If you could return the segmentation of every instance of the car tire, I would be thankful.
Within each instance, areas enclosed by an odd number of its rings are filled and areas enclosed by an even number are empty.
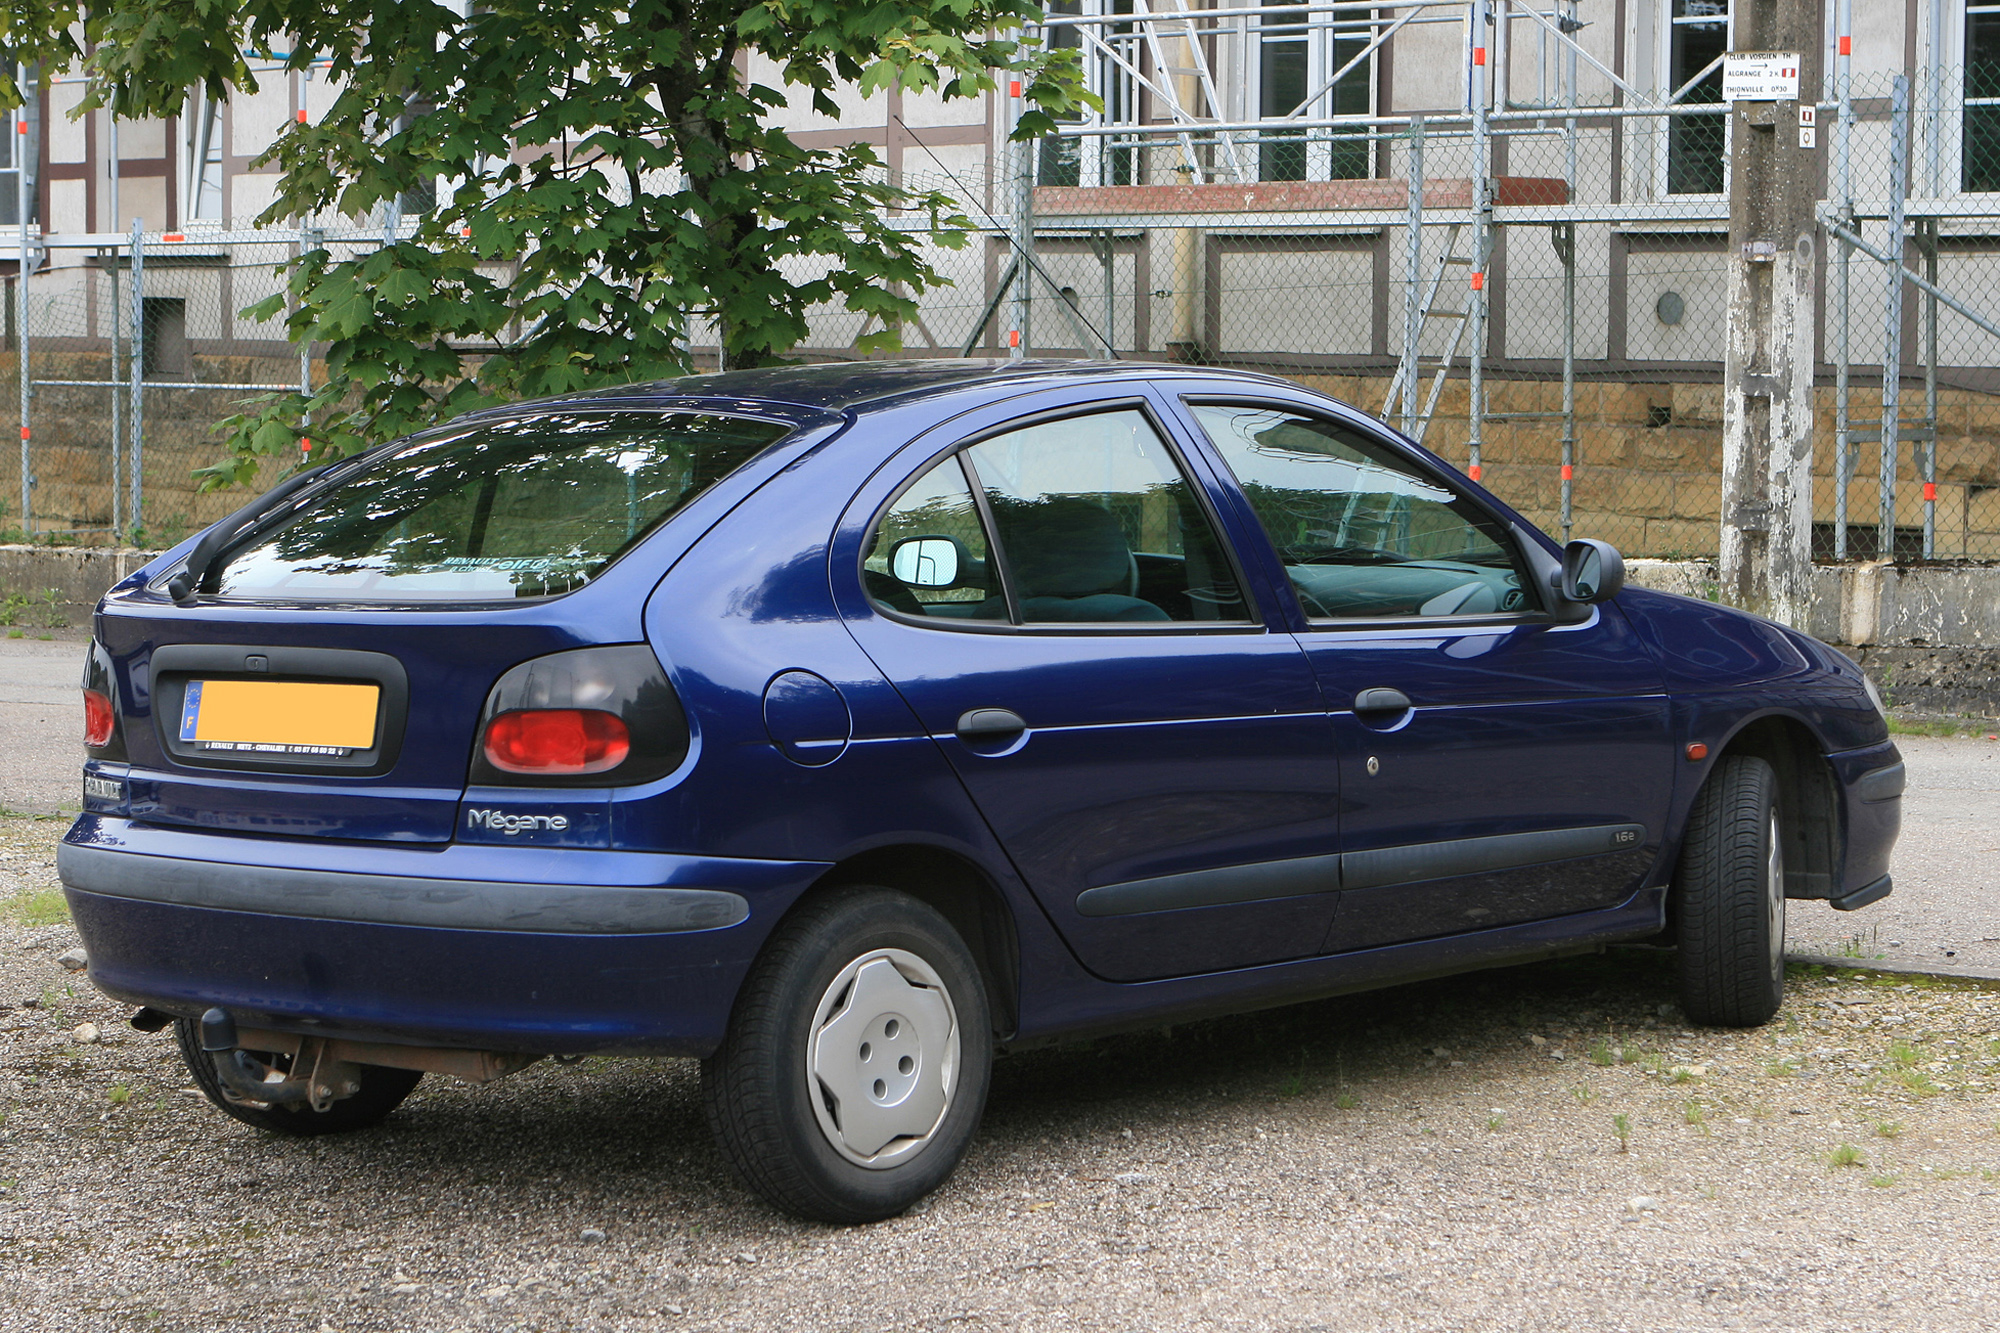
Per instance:
[[[210,1055],[202,1050],[198,1021],[181,1017],[175,1021],[175,1035],[181,1057],[191,1077],[210,1102],[232,1118],[258,1128],[293,1136],[313,1136],[358,1130],[379,1123],[400,1105],[423,1077],[420,1071],[362,1064],[359,1091],[318,1111],[305,1106],[262,1105],[235,1100],[225,1091]],[[288,1068],[289,1055],[253,1051],[272,1067]]]
[[[1693,803],[1683,843],[1676,883],[1677,971],[1681,1006],[1691,1022],[1712,1026],[1751,1027],[1769,1021],[1782,1003],[1784,984],[1785,879],[1776,774],[1766,761],[1752,756],[1729,756],[1720,762]]]
[[[978,1126],[990,1081],[993,1039],[985,986],[972,953],[941,913],[903,893],[858,886],[807,905],[777,929],[743,986],[721,1048],[702,1064],[702,1091],[709,1124],[726,1158],[753,1190],[775,1206],[809,1220],[843,1224],[870,1222],[900,1214],[951,1176]]]

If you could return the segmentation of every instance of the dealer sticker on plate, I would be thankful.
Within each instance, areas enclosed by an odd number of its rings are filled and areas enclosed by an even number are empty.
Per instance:
[[[185,688],[179,739],[207,750],[339,758],[374,745],[380,690],[378,685],[246,680],[190,680]]]

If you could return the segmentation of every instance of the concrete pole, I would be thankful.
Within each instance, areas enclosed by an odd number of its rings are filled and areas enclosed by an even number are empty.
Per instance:
[[[1812,591],[1811,555],[1815,260],[1819,234],[1814,214],[1822,168],[1816,150],[1799,147],[1798,105],[1817,103],[1821,85],[1822,0],[1739,0],[1734,9],[1733,50],[1797,52],[1799,59],[1799,99],[1735,103],[1730,111],[1730,222],[1720,549],[1720,593],[1725,600],[1799,627],[1807,621]]]

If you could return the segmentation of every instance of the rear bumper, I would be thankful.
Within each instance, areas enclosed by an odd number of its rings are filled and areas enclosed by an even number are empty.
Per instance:
[[[818,863],[470,846],[423,850],[207,835],[85,815],[65,838],[57,864],[99,988],[119,999],[189,1016],[219,1005],[245,1025],[363,1040],[550,1053],[599,1052],[705,1055],[719,1045],[738,985],[772,924],[826,868]]]

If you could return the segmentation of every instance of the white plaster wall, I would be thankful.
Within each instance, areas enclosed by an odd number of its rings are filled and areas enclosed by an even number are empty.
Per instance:
[[[86,157],[86,121],[72,117],[72,112],[81,104],[84,94],[83,85],[61,84],[50,88],[48,98],[48,112],[44,125],[50,162],[66,163],[83,162]]]
[[[1630,253],[1627,258],[1628,287],[1627,326],[1628,355],[1635,360],[1680,360],[1713,362],[1722,359],[1722,334],[1727,308],[1725,256],[1718,251]],[[1678,325],[1664,324],[1657,313],[1658,300],[1667,291],[1678,292],[1684,304],[1684,316]]]
[[[270,147],[295,119],[293,115],[289,74],[269,73],[261,76],[259,90],[253,94],[240,93],[229,102],[227,112],[230,122],[230,150],[237,156],[256,157]]]
[[[1462,21],[1427,24],[1412,23],[1394,37],[1395,47],[1389,111],[1456,110],[1464,105],[1465,39]]]
[[[44,183],[44,195],[47,211],[43,224],[45,230],[52,232],[80,232],[89,230],[87,199],[88,182],[81,180],[51,180]]]
[[[1364,353],[1370,351],[1373,298],[1373,256],[1365,251],[1283,250],[1223,254],[1220,264],[1219,328],[1208,331],[1212,345],[1231,354],[1265,352],[1317,354]]]
[[[781,91],[787,99],[786,104],[773,112],[770,123],[790,133],[843,129],[863,129],[887,125],[887,99],[885,93],[863,98],[851,85],[837,85],[829,94],[840,111],[836,117],[826,117],[813,109],[811,92],[807,87],[786,85],[779,67],[773,61],[752,54],[749,63],[750,81]]]
[[[1525,358],[1560,358],[1563,350],[1563,270],[1545,228],[1513,227],[1507,228],[1506,278],[1501,298],[1505,303],[1505,346],[1492,348],[1494,355]],[[1611,229],[1603,226],[1580,226],[1577,231],[1576,354],[1579,359],[1602,358],[1605,354],[1609,308],[1608,252]]]
[[[157,119],[120,120],[120,155],[126,159],[162,158],[166,152],[165,120]]]

